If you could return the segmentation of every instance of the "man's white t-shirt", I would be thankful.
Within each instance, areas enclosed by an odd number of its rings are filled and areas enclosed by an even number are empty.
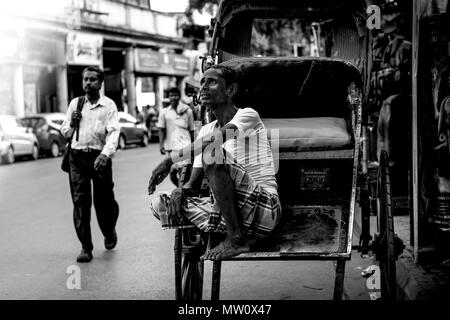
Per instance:
[[[233,139],[227,140],[222,146],[245,170],[263,189],[270,193],[277,194],[277,184],[275,176],[275,168],[274,161],[266,129],[260,118],[258,113],[252,108],[239,109],[233,118],[229,123],[235,125],[239,131],[239,136]],[[200,130],[197,139],[213,134],[215,129],[219,129],[219,125],[217,120],[203,126]],[[202,155],[195,156],[193,167],[202,168]]]
[[[194,122],[193,113],[189,106],[180,103],[176,110],[171,106],[162,109],[159,115],[157,126],[159,128],[166,129],[166,135],[164,143],[164,148],[167,150],[177,150],[181,149],[190,143],[191,141],[190,131],[194,131]]]

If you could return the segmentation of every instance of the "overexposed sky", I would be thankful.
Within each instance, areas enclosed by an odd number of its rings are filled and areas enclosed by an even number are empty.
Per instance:
[[[166,12],[184,12],[188,5],[189,1],[190,0],[150,0],[152,9],[157,11]]]
[[[26,15],[33,14],[31,15],[38,16],[44,13],[53,14],[61,14],[64,10],[67,7],[71,4],[72,0],[0,0],[0,12],[13,14],[20,13]],[[164,12],[184,12],[188,6],[189,0],[150,0],[151,4],[153,10]]]
[[[11,1],[7,0],[0,0],[0,13],[18,14],[38,16],[45,13],[50,14],[60,14],[64,12],[64,8],[68,6],[72,2],[69,0],[16,0]]]

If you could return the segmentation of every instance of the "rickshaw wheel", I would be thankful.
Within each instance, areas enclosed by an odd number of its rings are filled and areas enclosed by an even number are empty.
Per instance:
[[[199,258],[204,254],[206,247],[205,233],[195,228],[189,228],[185,229],[177,229],[175,233],[175,244],[174,248],[175,254],[175,296],[176,300],[202,300],[203,286],[204,262]],[[189,179],[192,168],[189,164],[181,170],[179,182],[181,187]]]
[[[381,281],[381,300],[396,300],[396,259],[394,243],[394,224],[392,212],[391,189],[388,157],[386,151],[382,151],[380,158],[377,186],[378,196],[377,220],[378,224],[378,242],[376,255],[379,262]]]
[[[175,264],[176,272],[176,300],[202,300],[204,264],[200,257],[204,252],[204,243],[196,230],[190,229],[192,230],[176,230],[179,232],[178,237],[181,237],[178,248],[178,258],[181,263]]]

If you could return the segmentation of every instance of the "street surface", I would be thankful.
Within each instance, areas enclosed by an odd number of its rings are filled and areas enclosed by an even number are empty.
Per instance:
[[[115,184],[115,195],[120,207],[120,213],[117,226],[118,246],[112,251],[105,251],[103,244],[103,239],[97,223],[94,209],[92,209],[91,225],[94,247],[92,263],[76,264],[76,257],[81,249],[72,223],[72,207],[67,174],[60,170],[61,158],[32,161],[20,161],[12,165],[0,165],[0,299],[162,299],[174,300],[173,230],[162,230],[157,220],[150,214],[149,207],[150,198],[147,194],[148,180],[154,167],[162,158],[157,144],[152,144],[145,148],[133,147],[117,152],[113,161],[113,173]],[[226,262],[222,263],[221,299],[316,299],[325,300],[332,299],[334,282],[334,265],[331,261],[260,262]],[[362,259],[355,250],[351,260],[346,265],[344,299],[359,300],[370,300],[365,278],[361,277],[361,271],[373,263],[372,258]],[[212,262],[205,262],[204,299],[210,299]],[[74,289],[69,280],[74,266],[80,266],[81,289]],[[171,190],[173,186],[168,178],[156,190]]]

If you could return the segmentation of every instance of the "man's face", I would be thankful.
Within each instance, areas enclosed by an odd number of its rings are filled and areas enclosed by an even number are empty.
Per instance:
[[[202,104],[208,107],[216,105],[225,104],[228,98],[227,94],[225,81],[222,76],[221,71],[214,69],[207,69],[204,74],[200,81],[201,86],[200,91],[200,99]]]
[[[85,71],[83,75],[83,90],[87,93],[96,93],[100,91],[102,83],[100,82],[98,77],[98,73],[93,71]]]
[[[169,99],[170,103],[172,106],[176,106],[178,103],[180,99],[180,95],[178,93],[172,92],[170,93],[169,94]]]

